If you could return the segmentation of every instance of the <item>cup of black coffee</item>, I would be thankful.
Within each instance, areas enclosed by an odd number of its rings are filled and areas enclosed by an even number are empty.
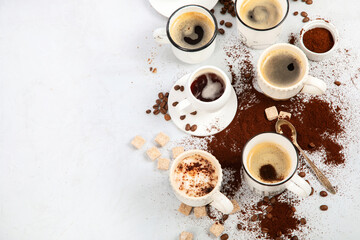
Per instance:
[[[225,72],[218,68],[214,66],[203,66],[198,69],[191,74],[186,84],[184,90],[187,97],[179,103],[176,107],[181,111],[190,112],[196,110],[204,110],[210,112],[214,112],[218,110],[224,106],[230,98],[231,92],[231,84],[229,78]]]

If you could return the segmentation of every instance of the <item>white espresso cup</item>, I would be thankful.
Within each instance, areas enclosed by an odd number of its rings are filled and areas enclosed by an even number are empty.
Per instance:
[[[301,49],[293,45],[286,43],[280,43],[271,46],[265,50],[260,56],[257,66],[257,82],[264,94],[276,100],[286,100],[300,93],[307,93],[311,94],[318,95],[324,94],[327,88],[325,82],[309,75],[309,64],[308,59],[304,53]],[[263,72],[263,68],[264,64],[272,53],[276,52],[277,50],[281,50],[288,51],[293,54],[297,56],[300,61],[300,67],[305,69],[302,69],[302,75],[301,79],[297,81],[294,85],[283,87],[276,86],[272,84],[264,77]]]
[[[241,7],[243,3],[250,0],[235,0],[235,7],[237,19],[237,28],[241,39],[244,43],[247,46],[254,49],[263,49],[275,43],[277,40],[282,30],[282,24],[285,20],[288,14],[289,10],[289,4],[288,0],[273,0],[278,2],[281,7],[282,11],[281,19],[275,26],[265,29],[260,29],[252,27],[245,23],[243,19],[241,19],[240,15]]]
[[[213,66],[203,66],[194,71],[190,76],[186,83],[184,87],[184,92],[186,96],[176,107],[179,111],[187,113],[197,110],[201,110],[209,112],[214,112],[220,109],[229,101],[231,94],[231,90],[232,86],[229,78],[227,74],[222,70],[217,67]],[[217,99],[213,101],[206,102],[198,99],[194,96],[191,90],[191,86],[194,81],[201,75],[208,73],[213,73],[219,76],[222,80],[225,88],[223,94]]]
[[[174,54],[178,59],[186,63],[194,64],[202,62],[207,59],[211,56],[215,49],[217,32],[218,30],[216,18],[214,16],[210,11],[203,7],[198,5],[186,5],[176,10],[169,18],[167,23],[166,28],[159,28],[154,31],[153,36],[156,41],[161,44],[166,44],[170,43],[172,45],[171,47]],[[170,33],[170,29],[176,19],[181,15],[190,12],[197,12],[205,15],[211,21],[214,26],[214,31],[212,37],[209,42],[201,47],[193,49],[185,48],[177,44],[172,38]]]
[[[250,189],[259,194],[263,196],[270,196],[278,194],[282,192],[287,189],[301,197],[306,197],[310,195],[311,191],[311,187],[305,180],[298,176],[297,171],[298,164],[299,160],[298,155],[293,145],[290,140],[283,136],[279,134],[275,133],[263,133],[258,135],[257,135],[247,142],[243,149],[242,158],[244,178]],[[273,183],[264,182],[255,177],[251,174],[247,163],[249,154],[252,149],[257,145],[266,142],[274,143],[281,146],[287,152],[290,157],[291,162],[289,174],[281,181]]]
[[[191,150],[185,152],[181,154],[174,160],[172,165],[170,169],[170,182],[174,192],[177,198],[182,202],[190,206],[197,207],[204,206],[209,204],[225,214],[231,213],[233,209],[233,205],[231,201],[223,194],[220,191],[222,180],[222,171],[221,166],[217,159],[211,154],[205,151],[201,150]],[[175,181],[175,171],[178,165],[182,160],[186,158],[195,155],[199,155],[209,161],[215,169],[214,173],[218,176],[216,184],[214,188],[210,192],[205,195],[200,197],[190,196],[183,192],[179,190]]]

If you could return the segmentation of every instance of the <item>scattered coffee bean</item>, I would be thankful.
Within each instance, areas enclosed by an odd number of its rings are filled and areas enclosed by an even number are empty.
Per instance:
[[[269,229],[267,228],[263,228],[261,229],[263,233],[268,233],[269,231]]]
[[[153,111],[153,113],[154,115],[158,115],[160,112],[161,111],[157,109]]]
[[[167,103],[164,107],[165,110],[168,110],[168,106]]]
[[[273,209],[273,207],[272,206],[268,206],[266,209],[266,210],[269,214]]]
[[[239,222],[239,224],[237,224],[237,228],[238,230],[242,230],[242,226]]]
[[[180,86],[180,91],[183,92],[184,90],[184,86]]]
[[[267,196],[265,196],[263,200],[266,204],[267,203],[269,202],[269,197]]]
[[[293,206],[292,205],[291,210],[294,212],[296,212],[296,208]]]
[[[222,9],[220,12],[221,14],[225,14],[226,12],[227,11]]]
[[[311,187],[311,191],[310,196],[313,195],[314,191],[314,189],[315,188]]]
[[[339,81],[335,81],[334,84],[338,86],[342,85],[341,84],[341,82]]]
[[[230,22],[226,22],[225,25],[227,28],[231,28],[232,27],[232,23]]]
[[[165,114],[164,117],[166,121],[172,120],[171,119],[171,118],[169,114]]]
[[[186,117],[186,115],[181,115],[180,118],[180,120],[184,120]]]
[[[293,236],[292,238],[291,236],[291,240],[298,240],[298,237],[297,236]]]
[[[300,172],[298,175],[303,178],[304,177],[306,176],[305,172]]]
[[[320,194],[320,196],[325,197],[329,194],[325,191],[321,191]]]
[[[169,94],[169,92],[166,92],[165,94],[165,98],[168,98]]]
[[[189,131],[191,127],[190,124],[186,124],[185,129],[187,131]]]
[[[146,114],[150,114],[151,112],[151,110],[149,108],[147,111],[146,109]]]
[[[270,200],[271,204],[275,204],[276,202],[276,198],[274,197],[273,196]]]
[[[301,225],[305,225],[306,223],[306,219],[305,218],[301,218],[300,221]]]
[[[222,235],[221,235],[220,239],[223,240],[227,240],[229,238],[228,234],[224,234]]]
[[[222,20],[220,21],[220,25],[222,25],[226,22],[223,20]]]
[[[172,105],[174,107],[176,107],[178,104],[177,100],[176,102],[173,102]]]
[[[160,108],[160,112],[165,115],[167,112],[168,111],[163,108]]]
[[[276,237],[280,237],[282,234],[283,233],[279,230],[276,235],[278,236]]]
[[[160,107],[157,105],[153,105],[153,109],[158,109]]]
[[[192,125],[190,129],[192,132],[196,131],[197,127],[197,125],[195,124],[193,125]]]
[[[310,20],[309,17],[305,17],[302,21],[303,23],[304,21],[304,23],[309,21]]]
[[[307,17],[308,16],[307,12],[303,11],[301,13],[302,18],[303,17]]]
[[[328,210],[328,206],[326,205],[321,205],[320,208],[323,212],[324,211]]]
[[[292,14],[295,16],[299,15],[298,14],[298,11],[296,11]]]
[[[153,68],[151,66],[149,69],[151,73],[153,69]]]
[[[153,73],[157,73],[157,68],[154,68],[152,72]]]
[[[226,31],[222,28],[220,28],[219,27],[218,32],[223,35],[225,32]]]
[[[158,95],[159,99],[163,99],[164,97],[164,95],[161,91]]]
[[[160,105],[161,101],[160,99],[157,99],[156,102],[157,105]]]
[[[174,91],[175,89],[176,91],[180,89],[180,86],[179,85],[175,85],[174,87]]]
[[[270,213],[269,213],[265,215],[267,216],[266,217],[269,219],[270,219],[274,216]]]
[[[229,215],[225,214],[224,214],[222,218],[223,221],[226,221],[227,220]]]
[[[311,142],[310,144],[309,142],[309,147],[311,148],[315,148],[315,144]]]
[[[192,112],[189,114],[193,115],[196,115],[197,113],[197,111]]]
[[[259,218],[258,217],[257,215],[253,215],[250,220],[254,222],[255,221]]]
[[[214,13],[214,9],[211,9],[210,12],[213,13]]]
[[[306,3],[306,4],[310,5],[314,2],[311,0],[307,0]]]
[[[236,16],[235,12],[233,12],[231,13],[232,17],[235,17]]]
[[[162,103],[161,101],[160,108],[163,108],[166,104],[166,102],[164,100]]]

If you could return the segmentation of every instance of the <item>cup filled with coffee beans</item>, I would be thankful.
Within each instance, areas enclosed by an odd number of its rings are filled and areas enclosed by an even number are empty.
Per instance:
[[[225,72],[218,68],[214,66],[203,66],[194,71],[190,76],[184,87],[184,91],[186,96],[176,107],[178,111],[185,112],[190,112],[200,110],[207,112],[214,112],[220,109],[229,101],[232,87],[229,78]]]
[[[299,159],[296,150],[288,138],[276,133],[263,133],[254,137],[249,141],[246,144],[243,150],[242,157],[244,179],[252,190],[261,195],[266,196],[275,195],[280,193],[287,189],[301,197],[309,196],[311,192],[311,187],[307,182],[296,174]]]
[[[215,17],[210,11],[203,7],[198,5],[187,5],[178,9],[169,17],[166,28],[160,28],[155,30],[153,35],[155,40],[161,44],[170,43],[172,46],[172,50],[175,56],[182,61],[191,64],[199,63],[210,57],[214,51],[216,43],[217,29],[217,23]]]
[[[213,155],[205,151],[199,150],[190,150],[179,155],[174,161],[170,170],[170,183],[177,198],[182,202],[190,206],[196,207],[203,206],[210,204],[225,214],[229,214],[233,209],[233,204],[227,197],[220,192],[220,188],[222,180],[222,170],[219,162]]]
[[[275,43],[282,30],[282,24],[288,15],[289,9],[289,4],[288,0],[236,0],[235,4],[237,20],[237,27],[243,42],[249,47],[256,49],[263,49]]]
[[[301,92],[317,95],[320,95],[325,93],[327,87],[325,82],[309,75],[309,65],[307,57],[301,49],[293,45],[285,43],[282,43],[273,45],[265,50],[261,55],[258,61],[257,70],[257,82],[264,94],[276,100],[286,100],[296,95]]]

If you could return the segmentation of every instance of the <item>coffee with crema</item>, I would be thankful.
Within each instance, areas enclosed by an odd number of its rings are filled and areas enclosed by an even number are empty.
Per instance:
[[[282,8],[278,0],[245,0],[241,5],[238,13],[242,21],[247,25],[253,28],[260,29],[266,29],[271,28],[275,26],[280,22],[282,18],[283,12]]]
[[[173,178],[174,183],[177,190],[183,193],[189,197],[201,197],[206,195],[212,191],[215,187],[218,181],[218,173],[214,165],[206,158],[198,154],[194,154],[183,159],[179,162],[174,171]]]
[[[275,49],[267,54],[262,61],[260,70],[265,80],[271,85],[276,87],[285,88],[290,87],[302,80],[305,74],[305,64],[298,55],[294,52],[288,49]]]
[[[281,146],[277,144],[269,142],[265,142],[257,145],[251,149],[247,159],[247,167],[251,175],[259,181],[266,183],[276,183],[281,181],[285,179],[289,175],[291,168],[291,161],[289,153]]]
[[[170,28],[170,35],[174,42],[181,47],[187,49],[195,49],[200,48],[207,44],[212,38],[214,34],[215,30],[215,26],[211,19],[204,14],[197,12],[189,12],[182,14],[174,20]]]

